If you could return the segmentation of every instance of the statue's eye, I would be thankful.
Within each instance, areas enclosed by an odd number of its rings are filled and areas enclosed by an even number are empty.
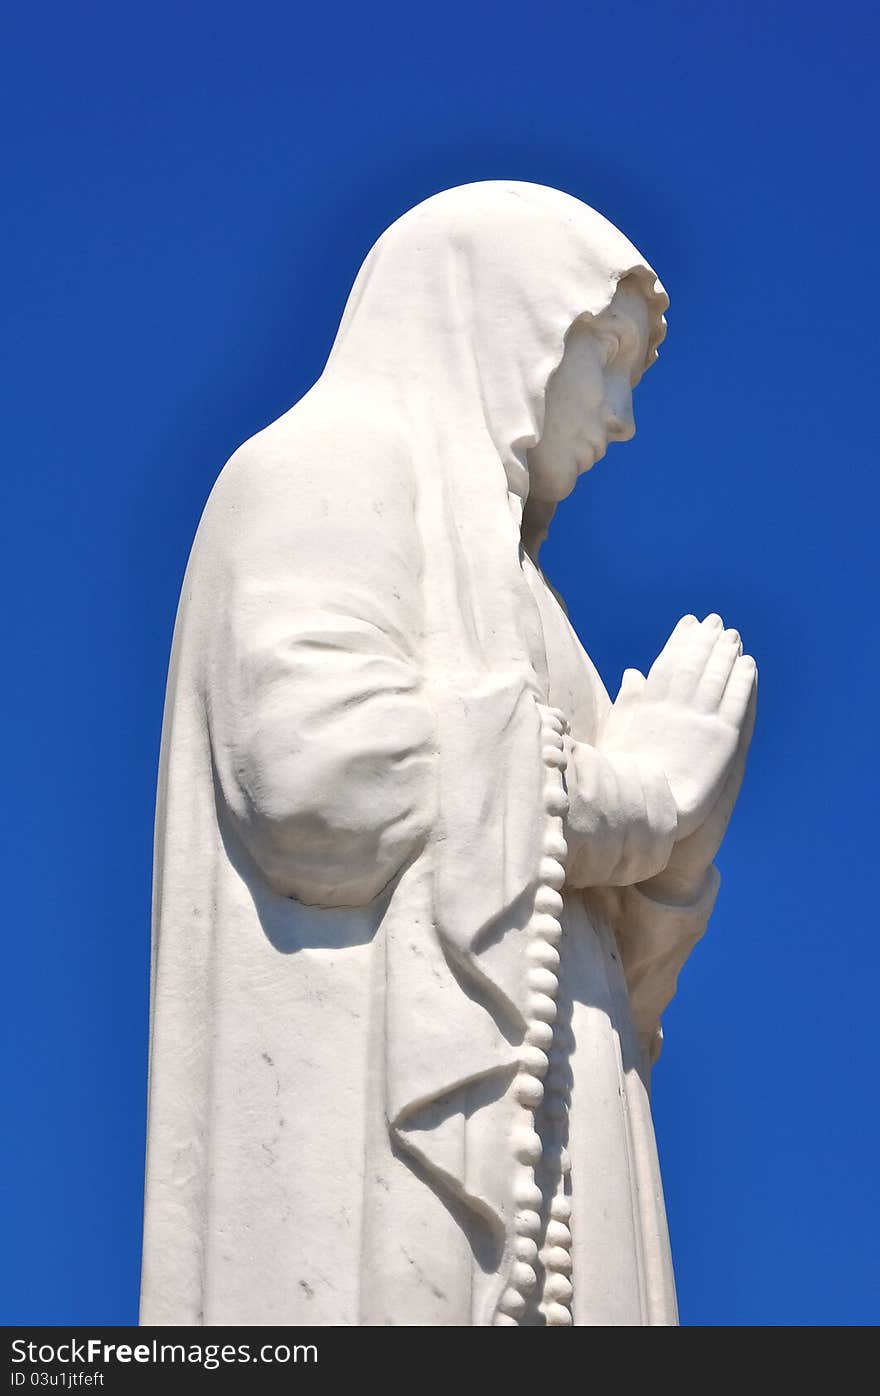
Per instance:
[[[606,368],[615,360],[620,348],[620,340],[617,335],[611,332],[605,332],[602,336],[603,362]]]

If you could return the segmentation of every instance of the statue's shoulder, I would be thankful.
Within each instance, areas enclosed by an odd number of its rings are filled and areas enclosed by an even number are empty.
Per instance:
[[[320,391],[320,383],[287,412],[243,443],[231,456],[217,482],[224,492],[241,492],[244,496],[297,488],[307,493],[321,480],[359,496],[367,485],[374,493],[401,486],[412,473],[409,447],[400,428],[366,398]]]
[[[401,433],[368,403],[348,396],[320,394],[314,389],[286,413],[241,444],[223,467],[211,492],[199,529],[200,540],[221,533],[238,551],[250,536],[289,532],[290,526],[322,526],[332,518],[357,516],[364,525],[389,499],[406,509],[415,492],[410,451]]]

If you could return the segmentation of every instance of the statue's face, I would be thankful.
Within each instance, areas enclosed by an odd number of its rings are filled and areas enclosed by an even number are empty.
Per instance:
[[[546,394],[544,430],[540,441],[528,454],[530,497],[556,503],[569,495],[580,475],[590,469],[604,454],[609,442],[629,440],[635,433],[631,395],[645,365],[650,324],[647,302],[635,283],[622,282],[607,310],[597,317],[576,322],[567,335],[562,361],[549,381]]]

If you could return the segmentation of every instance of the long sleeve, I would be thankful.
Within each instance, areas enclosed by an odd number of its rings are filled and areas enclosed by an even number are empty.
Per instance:
[[[649,1064],[656,1060],[662,1045],[661,1017],[676,991],[679,974],[694,946],[704,933],[716,899],[721,878],[714,864],[708,871],[699,892],[690,901],[680,903],[661,901],[637,886],[603,890],[595,894],[614,931],[621,955],[635,1027]]]
[[[245,500],[240,489],[227,506],[236,539],[225,614],[213,647],[205,689],[213,756],[224,805],[236,833],[276,893],[318,905],[365,905],[377,895],[424,840],[432,818],[434,724],[422,691],[417,645],[420,632],[417,539],[409,496],[387,463],[359,462],[359,468],[302,472],[296,479],[295,500],[286,508],[284,496],[294,492],[270,454],[260,482],[251,467]]]

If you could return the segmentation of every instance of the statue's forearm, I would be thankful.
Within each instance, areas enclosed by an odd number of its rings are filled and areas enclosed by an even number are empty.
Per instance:
[[[716,899],[721,880],[717,869],[712,865],[703,877],[701,885],[689,900],[677,896],[667,901],[650,882],[598,894],[613,928],[621,956],[634,1024],[649,1063],[656,1059],[661,1043],[660,1018],[676,991],[678,976],[694,946],[704,933]]]

